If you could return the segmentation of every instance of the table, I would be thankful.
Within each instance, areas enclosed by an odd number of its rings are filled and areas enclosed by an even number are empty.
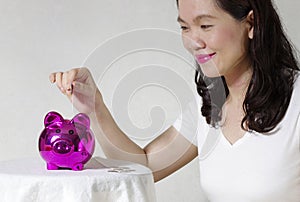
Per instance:
[[[85,166],[84,171],[60,170],[47,170],[45,162],[40,158],[32,158],[13,160],[0,162],[0,201],[3,202],[77,202],[156,202],[155,187],[151,170],[141,165],[129,162],[100,158],[102,157],[94,157]]]

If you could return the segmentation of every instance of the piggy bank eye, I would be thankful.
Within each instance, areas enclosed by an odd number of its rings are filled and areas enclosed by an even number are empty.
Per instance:
[[[69,134],[71,135],[75,133],[74,132],[73,130],[69,130]]]
[[[60,129],[56,129],[56,133],[60,133],[62,131]]]

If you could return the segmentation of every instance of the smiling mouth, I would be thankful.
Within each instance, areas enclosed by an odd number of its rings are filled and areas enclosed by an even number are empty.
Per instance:
[[[213,53],[209,54],[204,54],[196,55],[196,60],[199,62],[197,63],[203,64],[207,62],[214,57],[216,53]]]

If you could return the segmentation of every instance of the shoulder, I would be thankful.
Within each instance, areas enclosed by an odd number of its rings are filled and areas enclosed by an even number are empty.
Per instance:
[[[297,88],[299,89],[300,87],[300,71],[297,71],[296,75],[295,76],[294,89]]]
[[[294,104],[299,105],[300,97],[300,72],[297,72],[295,79],[294,85],[293,87],[293,91],[291,99],[290,104]],[[300,110],[300,105],[299,108]]]
[[[293,87],[293,91],[291,97],[289,105],[283,120],[284,120],[286,124],[289,123],[291,124],[295,122],[292,120],[297,120],[300,114],[300,92],[300,74],[298,71],[296,76]]]

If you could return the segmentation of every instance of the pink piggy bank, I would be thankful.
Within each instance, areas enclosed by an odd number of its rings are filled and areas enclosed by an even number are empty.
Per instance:
[[[39,138],[39,151],[42,158],[46,161],[48,170],[56,170],[60,168],[67,168],[78,171],[79,170],[83,170],[84,164],[88,162],[91,158],[93,154],[95,146],[95,141],[94,136],[90,128],[90,120],[88,116],[82,113],[77,114],[72,120],[67,120],[62,117],[59,113],[55,112],[50,112],[45,116],[44,123],[45,128],[42,132]]]

